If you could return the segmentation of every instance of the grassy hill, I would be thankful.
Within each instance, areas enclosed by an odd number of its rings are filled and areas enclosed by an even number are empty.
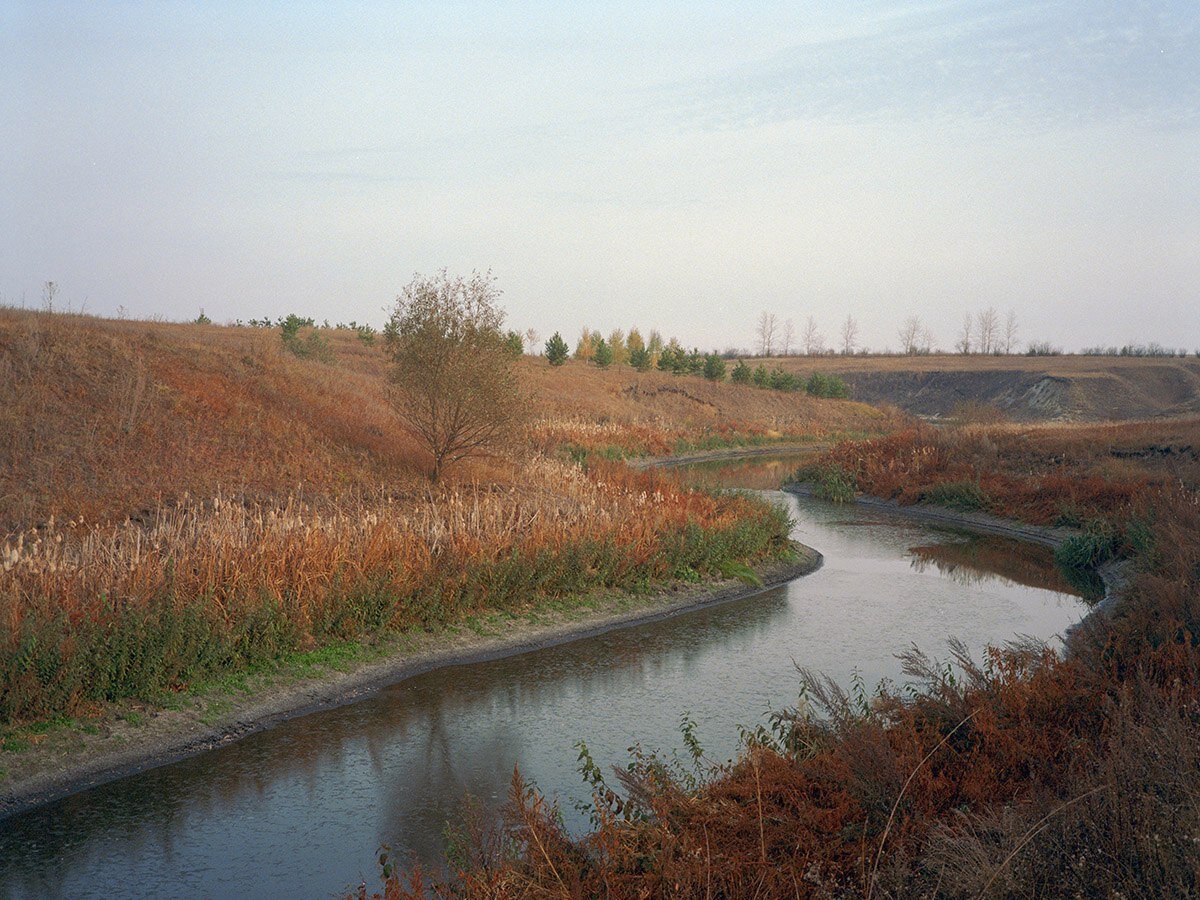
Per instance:
[[[255,497],[338,492],[356,486],[387,484],[393,493],[424,490],[426,460],[387,401],[386,359],[379,339],[368,345],[351,330],[321,330],[331,362],[287,353],[278,329],[119,321],[0,308],[0,533],[40,523],[53,514],[96,522],[140,515],[182,496],[211,497],[221,490]],[[895,419],[863,404],[823,400],[620,367],[604,371],[573,361],[558,369],[532,356],[521,361],[522,378],[532,400],[528,448],[551,452],[564,444],[618,455],[665,454],[682,447],[809,439],[831,434],[885,431]],[[458,478],[512,481],[511,463],[480,462],[460,470]]]

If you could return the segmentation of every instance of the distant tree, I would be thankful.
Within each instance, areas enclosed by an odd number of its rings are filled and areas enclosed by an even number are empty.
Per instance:
[[[648,350],[643,346],[639,346],[629,349],[629,364],[638,371],[643,372],[651,368],[651,358]]]
[[[765,367],[761,363],[753,370],[752,379],[754,385],[765,388],[770,386],[770,376]]]
[[[445,468],[465,458],[494,450],[509,440],[526,409],[518,387],[514,360],[501,330],[504,314],[498,304],[499,292],[490,273],[473,273],[471,277],[451,276],[445,269],[432,277],[416,275],[398,297],[384,334],[390,359],[391,396],[405,424],[433,457],[430,479],[437,483]]]
[[[987,354],[992,354],[999,351],[999,317],[994,307],[989,307],[977,315],[976,326],[976,345],[980,353]]]
[[[667,344],[662,348],[657,361],[657,367],[663,371],[678,374],[686,370],[687,360],[687,354],[675,338],[671,338]]]
[[[730,377],[732,382],[739,384],[748,384],[753,382],[753,376],[751,370],[744,360],[739,360],[732,370]]]
[[[559,332],[556,331],[549,340],[545,343],[545,354],[549,362],[553,366],[562,366],[566,361],[569,354],[569,348]]]
[[[1004,349],[1004,353],[1008,354],[1012,354],[1017,346],[1018,330],[1018,325],[1015,310],[1010,310],[1007,315],[1005,323],[1003,341]]]
[[[612,331],[608,339],[608,344],[613,356],[613,363],[619,365],[623,365],[629,362],[629,358],[625,335],[621,329],[617,328]]]
[[[520,358],[524,352],[524,340],[521,334],[514,330],[510,330],[505,333],[504,340],[505,347],[510,354],[516,358]]]
[[[608,368],[613,362],[614,356],[612,348],[603,338],[599,338],[594,344],[593,353],[593,361],[597,367],[604,369]]]
[[[965,355],[970,353],[972,348],[973,320],[972,314],[966,313],[957,339],[955,344],[955,348],[958,353]]]
[[[822,354],[824,350],[824,339],[820,332],[815,318],[810,314],[806,320],[803,331],[802,338],[805,353],[810,356]]]
[[[646,347],[651,357],[651,364],[656,365],[664,346],[663,339],[657,329],[652,329],[647,339]]]
[[[596,343],[600,336],[598,332],[593,332],[585,326],[581,331],[574,354],[575,358],[580,360],[587,361],[591,360],[594,355]]]
[[[199,315],[194,321],[194,324],[211,324],[212,322],[211,318],[207,316],[203,308],[201,308]]]
[[[784,323],[782,333],[782,339],[781,356],[790,356],[795,338],[795,326],[792,318],[787,318]]]
[[[920,317],[915,315],[907,318],[902,325],[898,333],[902,352],[908,355],[916,355],[920,350],[924,327]]]
[[[851,355],[855,352],[857,345],[859,328],[855,318],[852,314],[848,314],[846,319],[841,328],[841,335],[842,351],[843,355]]]
[[[532,356],[535,352],[535,348],[539,339],[539,334],[537,330],[531,327],[523,333],[523,337],[528,347],[528,353]]]
[[[774,350],[777,328],[777,319],[775,314],[763,311],[758,319],[757,332],[759,355],[763,357],[770,357]]]
[[[726,365],[719,355],[711,353],[705,356],[702,372],[705,378],[712,381],[724,381],[726,374]]]

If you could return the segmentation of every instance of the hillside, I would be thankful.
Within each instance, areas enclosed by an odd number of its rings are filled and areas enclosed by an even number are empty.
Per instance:
[[[334,359],[329,363],[285,353],[278,329],[121,321],[0,308],[0,534],[40,523],[53,514],[96,522],[149,515],[154,508],[186,496],[211,498],[221,491],[262,498],[292,494],[335,494],[350,489],[385,485],[394,497],[425,490],[424,458],[387,401],[386,361],[378,339],[368,346],[353,331],[321,330]],[[884,430],[892,420],[868,406],[622,369],[603,371],[574,362],[555,370],[539,357],[522,360],[522,377],[532,401],[532,445],[545,451],[564,444],[629,454],[672,452],[676,447],[817,437],[831,433]],[[524,484],[505,463],[480,461],[459,471],[458,477]]]
[[[853,398],[872,404],[892,404],[919,416],[944,417],[952,415],[959,404],[989,405],[1016,421],[1085,421],[1126,420],[1200,413],[1200,358],[1150,358],[1062,356],[1055,357],[934,355],[910,357],[793,357],[762,362],[805,374],[816,371],[839,375],[847,382]]]

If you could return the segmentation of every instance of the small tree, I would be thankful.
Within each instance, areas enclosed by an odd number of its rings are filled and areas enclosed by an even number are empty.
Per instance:
[[[859,329],[858,324],[853,314],[848,314],[842,326],[841,332],[842,350],[843,355],[853,355],[857,347]]]
[[[569,348],[559,332],[555,332],[545,344],[545,353],[549,363],[553,366],[562,366],[566,361],[569,354]]]
[[[706,355],[702,371],[705,378],[712,381],[724,381],[726,373],[726,367],[724,362],[716,353],[711,353]]]
[[[810,314],[806,320],[802,336],[802,340],[805,354],[810,356],[823,354],[824,350],[824,339],[820,332],[815,318]]]
[[[969,312],[965,314],[958,338],[955,345],[955,349],[961,354],[965,355],[970,353],[972,349],[973,321],[974,321],[972,316]]]
[[[732,370],[730,377],[732,382],[739,384],[748,384],[752,382],[753,376],[750,368],[744,360],[739,360]]]
[[[446,467],[470,456],[484,454],[509,440],[526,407],[518,389],[515,361],[501,330],[504,314],[497,304],[499,293],[490,274],[473,273],[469,280],[442,271],[431,277],[416,275],[399,296],[384,334],[391,362],[392,399],[409,429],[434,458],[430,478],[436,483]]]
[[[510,329],[505,335],[504,343],[507,350],[513,357],[518,358],[522,356],[524,352],[524,340],[521,334]]]
[[[593,360],[598,368],[605,369],[612,364],[614,357],[612,348],[603,338],[599,338],[594,345]]]
[[[628,350],[630,365],[639,371],[647,371],[651,366],[651,357],[649,352],[644,345],[640,343],[630,346]]]

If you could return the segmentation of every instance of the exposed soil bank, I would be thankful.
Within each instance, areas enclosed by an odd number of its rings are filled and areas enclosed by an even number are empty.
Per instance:
[[[1073,528],[1041,526],[995,516],[984,512],[955,510],[945,507],[921,505],[902,505],[893,500],[859,494],[854,502],[860,506],[876,509],[924,523],[965,529],[974,532],[1008,537],[1056,548],[1069,538],[1080,533]],[[1077,625],[1068,630],[1067,637],[1095,616],[1108,614],[1121,597],[1127,577],[1127,560],[1112,560],[1096,570],[1103,582],[1105,590],[1103,598],[1094,605],[1087,616]],[[810,484],[801,483],[784,485],[783,490],[800,496],[815,497],[815,492]]]
[[[357,701],[387,686],[437,668],[469,664],[516,655],[662,619],[705,607],[746,598],[815,571],[823,561],[819,551],[794,542],[795,559],[765,563],[755,569],[762,585],[749,585],[733,579],[698,585],[680,584],[648,595],[610,594],[569,608],[560,603],[536,610],[522,617],[497,616],[488,621],[493,630],[460,628],[425,636],[372,661],[353,664],[345,671],[323,670],[309,678],[282,675],[244,695],[201,697],[186,709],[155,709],[105,723],[102,734],[87,734],[65,729],[26,751],[0,753],[0,765],[7,771],[0,783],[0,819],[79,791],[231,743],[291,718]]]

